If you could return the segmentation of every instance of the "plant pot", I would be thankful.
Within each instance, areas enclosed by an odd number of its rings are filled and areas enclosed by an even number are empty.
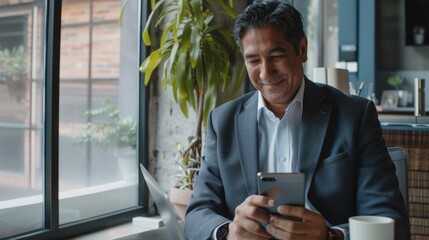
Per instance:
[[[173,205],[179,216],[182,221],[185,219],[185,214],[188,206],[189,200],[192,194],[192,190],[183,190],[175,187],[171,187],[173,188],[170,188],[169,196],[169,200]]]
[[[115,153],[114,154],[118,162],[118,165],[124,180],[131,183],[136,183],[137,177],[138,168],[136,162],[136,149],[130,148],[132,147],[129,147],[125,148],[121,148],[115,149]]]
[[[402,90],[398,90],[398,98],[399,96],[398,102],[398,106],[401,107],[407,107],[408,103],[408,91]]]
[[[415,44],[419,45],[423,44],[424,40],[424,35],[422,34],[415,34],[414,37]]]

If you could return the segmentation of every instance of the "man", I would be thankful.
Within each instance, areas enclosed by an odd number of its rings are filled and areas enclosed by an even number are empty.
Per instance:
[[[216,108],[211,114],[207,128],[206,151],[187,212],[185,227],[186,236],[190,239],[338,239],[348,239],[348,218],[355,215],[382,215],[395,219],[395,239],[410,239],[407,210],[399,189],[394,166],[388,154],[374,104],[366,99],[347,95],[329,86],[315,84],[304,76],[303,65],[307,60],[307,40],[303,30],[302,17],[293,7],[280,1],[266,0],[256,2],[246,8],[237,18],[234,27],[234,36],[243,54],[249,78],[257,90]],[[298,172],[305,173],[305,206],[292,206],[284,205],[278,208],[278,214],[271,216],[263,209],[274,205],[273,199],[257,194],[257,172]],[[285,215],[296,217],[303,221],[293,221],[282,218],[278,215]]]

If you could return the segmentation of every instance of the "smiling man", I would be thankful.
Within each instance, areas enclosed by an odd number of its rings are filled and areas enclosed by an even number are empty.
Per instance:
[[[242,48],[248,74],[255,88],[261,92],[267,106],[278,118],[282,118],[289,103],[292,101],[301,85],[304,77],[302,64],[307,60],[306,49],[307,51],[307,41],[305,37],[301,38],[297,51],[294,47],[286,38],[278,28],[271,26],[264,26],[257,28],[252,28],[246,31],[242,38]]]
[[[327,85],[315,84],[304,76],[303,64],[307,61],[307,39],[303,30],[302,18],[298,11],[283,1],[266,0],[254,2],[237,17],[234,28],[234,37],[243,54],[250,81],[257,90],[216,108],[211,114],[207,127],[206,150],[186,215],[185,230],[188,239],[304,239],[309,240],[348,239],[348,218],[355,215],[376,215],[392,217],[395,221],[395,239],[410,239],[410,232],[407,210],[399,189],[394,166],[387,151],[374,104],[366,99],[347,95]],[[277,210],[277,215],[270,215],[263,209],[274,205],[274,200],[257,193],[257,172],[301,172],[305,174],[305,206],[282,205]],[[293,221],[281,215],[296,217],[302,221]],[[294,194],[285,190],[285,194]]]

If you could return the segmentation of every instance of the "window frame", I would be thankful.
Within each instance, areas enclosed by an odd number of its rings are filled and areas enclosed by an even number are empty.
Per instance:
[[[45,40],[45,88],[44,105],[45,109],[44,116],[44,193],[43,229],[9,237],[15,239],[53,239],[66,238],[75,236],[94,231],[100,230],[131,221],[132,217],[146,214],[148,211],[148,199],[149,193],[141,175],[139,173],[138,190],[138,206],[106,214],[76,222],[59,225],[59,109],[60,61],[57,60],[60,58],[61,24],[62,1],[53,1],[45,0],[46,11],[45,16],[46,27]],[[140,163],[147,167],[148,165],[148,118],[150,91],[144,84],[139,84],[138,108],[138,130],[138,158]],[[140,7],[138,15],[139,23],[139,33],[135,35],[139,38],[139,58],[141,62],[149,52],[150,48],[143,45],[140,37],[150,9],[150,5],[149,1],[145,0],[140,3]],[[139,83],[143,81],[143,76],[139,73]],[[140,63],[136,63],[137,70]]]

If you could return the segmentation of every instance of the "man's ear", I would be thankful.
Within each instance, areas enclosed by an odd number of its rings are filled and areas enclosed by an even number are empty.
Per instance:
[[[303,62],[306,62],[308,60],[307,53],[307,48],[308,44],[307,39],[306,37],[303,37],[300,42],[299,45],[300,55],[302,59]]]

